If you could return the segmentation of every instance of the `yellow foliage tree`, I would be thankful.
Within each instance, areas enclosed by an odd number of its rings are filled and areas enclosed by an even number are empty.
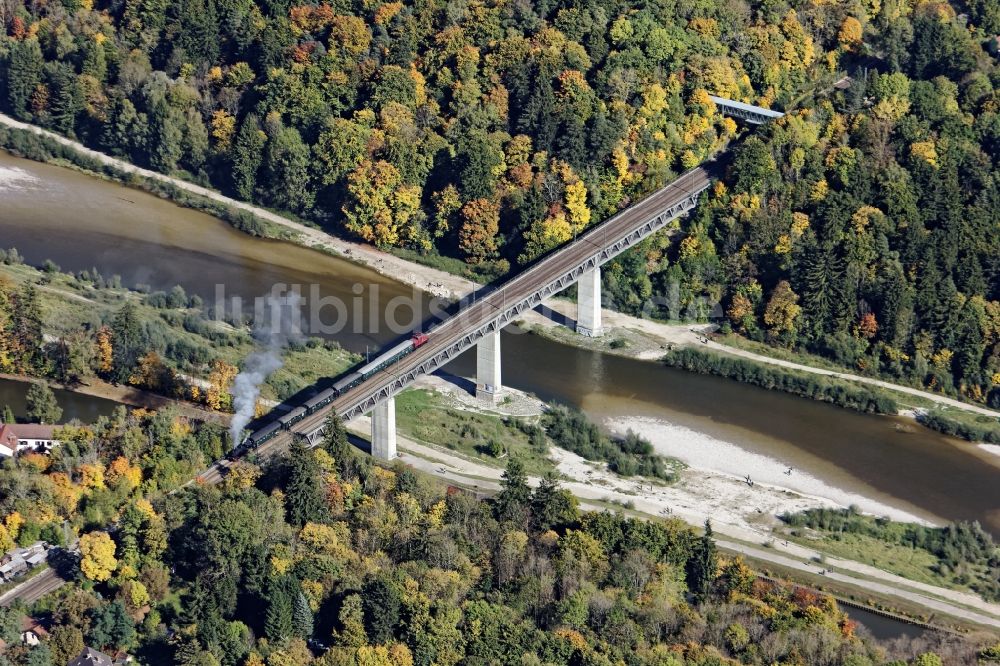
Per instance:
[[[782,280],[777,284],[765,309],[763,322],[775,332],[782,333],[794,331],[796,322],[801,312],[801,308],[798,304],[799,297],[794,293],[788,281]]]
[[[221,109],[214,112],[212,119],[212,136],[215,140],[217,149],[221,152],[227,152],[231,145],[236,128],[236,120],[235,116]]]
[[[405,184],[399,170],[389,162],[365,160],[348,175],[348,198],[342,209],[345,228],[359,237],[380,247],[390,247],[417,236],[413,225],[413,219],[420,206],[420,188]]]
[[[861,43],[863,35],[863,28],[859,20],[851,16],[847,16],[843,21],[838,32],[838,40],[844,49],[852,51],[856,49]]]
[[[582,181],[578,180],[567,185],[565,191],[566,208],[568,212],[570,222],[576,232],[580,232],[590,223],[591,217],[591,212],[586,203],[587,193],[586,187]]]
[[[910,152],[913,157],[920,159],[932,166],[936,168],[938,156],[935,144],[933,140],[914,142],[910,147]]]
[[[112,368],[113,355],[112,334],[110,328],[106,326],[102,326],[98,331],[96,336],[97,344],[97,368],[99,372],[104,373],[110,372]]]
[[[12,538],[16,540],[20,534],[20,530],[25,521],[19,512],[15,511],[6,516],[3,523]]]
[[[49,474],[48,478],[52,484],[53,492],[53,496],[58,506],[65,516],[72,516],[76,511],[82,492],[80,488],[74,485],[67,474],[60,472]]]
[[[129,463],[128,459],[123,456],[118,456],[109,466],[106,475],[107,481],[113,486],[120,485],[130,490],[136,489],[141,483],[142,479],[142,472],[140,468]]]
[[[793,238],[800,238],[810,226],[809,216],[804,213],[800,212],[793,212],[792,217],[791,234]]]
[[[318,611],[324,597],[324,585],[318,581],[306,579],[301,582],[302,591],[309,603],[311,610]]]
[[[87,578],[99,582],[108,580],[118,564],[115,555],[115,543],[106,532],[96,531],[84,535],[80,538],[79,545],[81,556],[80,568],[82,572]]]
[[[15,542],[9,531],[4,524],[0,524],[0,553],[5,553],[14,548]]]
[[[231,467],[223,482],[224,489],[228,492],[236,492],[249,489],[254,486],[262,474],[261,469],[255,465],[241,460]]]
[[[497,235],[499,231],[499,205],[485,198],[471,200],[463,206],[461,210],[462,224],[459,230],[458,239],[458,247],[466,256],[466,262],[474,264],[478,264],[495,256],[497,252]]]
[[[205,403],[211,410],[231,410],[232,398],[229,389],[238,372],[236,367],[217,358],[212,364],[209,379],[210,386],[205,392]]]
[[[262,657],[256,652],[251,652],[246,659],[243,666],[266,666],[266,664]]]
[[[80,485],[85,488],[93,490],[101,490],[105,488],[105,470],[103,464],[96,462],[95,463],[81,464],[77,470],[81,477]]]
[[[144,584],[136,580],[128,580],[123,585],[121,590],[122,594],[122,598],[125,602],[127,608],[133,613],[145,606],[150,602],[150,596],[148,591]]]
[[[447,513],[447,504],[444,499],[434,504],[426,513],[426,519],[429,527],[433,529],[439,529],[443,526],[445,517]]]
[[[526,264],[550,250],[564,243],[573,237],[573,231],[564,211],[560,208],[550,214],[545,218],[537,221],[524,233],[525,245],[524,251],[519,257],[520,263]]]

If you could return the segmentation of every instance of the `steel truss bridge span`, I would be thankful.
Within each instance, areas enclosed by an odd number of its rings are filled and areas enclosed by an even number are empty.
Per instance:
[[[326,414],[332,410],[348,421],[369,412],[401,391],[420,377],[433,372],[475,345],[486,336],[497,332],[546,299],[574,284],[587,272],[599,267],[694,208],[700,195],[711,184],[710,165],[700,166],[683,174],[671,183],[584,233],[574,241],[551,253],[508,281],[474,297],[473,302],[428,331],[428,342],[337,398],[329,405],[299,422],[293,430],[307,437],[312,445],[321,439]]]

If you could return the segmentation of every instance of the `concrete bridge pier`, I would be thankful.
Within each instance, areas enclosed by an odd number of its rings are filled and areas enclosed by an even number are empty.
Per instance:
[[[483,400],[494,403],[498,401],[502,389],[501,376],[501,360],[500,329],[488,333],[476,343],[477,355],[476,397]]]
[[[371,415],[372,434],[371,441],[371,454],[377,459],[389,461],[397,457],[395,405],[394,397],[390,397],[387,401],[377,404]]]
[[[582,274],[578,282],[578,309],[576,331],[582,335],[590,337],[599,337],[603,335],[601,301],[601,269],[597,267]]]

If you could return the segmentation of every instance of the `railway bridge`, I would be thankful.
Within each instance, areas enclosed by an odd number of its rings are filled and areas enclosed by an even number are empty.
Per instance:
[[[551,253],[508,281],[482,290],[454,315],[428,330],[426,342],[334,399],[331,404],[300,421],[294,429],[315,444],[322,436],[325,413],[331,409],[347,421],[367,413],[372,412],[372,454],[381,459],[392,459],[396,453],[394,396],[421,376],[434,372],[473,346],[477,348],[476,394],[484,400],[495,401],[502,393],[500,331],[544,300],[578,283],[578,310],[576,330],[583,335],[600,336],[603,332],[601,317],[601,266],[694,208],[702,192],[711,185],[713,164],[691,169],[668,185],[581,235],[574,241]]]
[[[495,401],[502,392],[500,330],[548,298],[578,283],[578,312],[576,330],[583,335],[600,336],[603,332],[601,317],[601,266],[694,208],[702,192],[707,189],[720,166],[714,160],[680,175],[676,180],[589,230],[502,284],[481,289],[452,316],[427,330],[427,339],[409,353],[394,360],[385,352],[386,360],[378,368],[291,426],[292,434],[305,436],[313,446],[321,440],[327,413],[334,411],[346,422],[367,413],[372,413],[372,455],[388,461],[396,456],[395,410],[394,397],[421,376],[434,372],[473,346],[477,348],[476,393],[481,399]],[[784,114],[713,96],[721,113],[751,124],[761,124]],[[201,474],[202,481],[212,482],[220,479],[229,463],[223,459]],[[290,436],[284,432],[262,445],[271,451]]]

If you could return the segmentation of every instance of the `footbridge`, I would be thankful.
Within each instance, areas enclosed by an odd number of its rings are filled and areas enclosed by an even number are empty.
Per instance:
[[[709,95],[710,99],[715,103],[720,113],[724,115],[742,120],[749,124],[758,125],[764,124],[781,117],[785,115],[784,113],[757,106],[744,103],[725,98]]]

